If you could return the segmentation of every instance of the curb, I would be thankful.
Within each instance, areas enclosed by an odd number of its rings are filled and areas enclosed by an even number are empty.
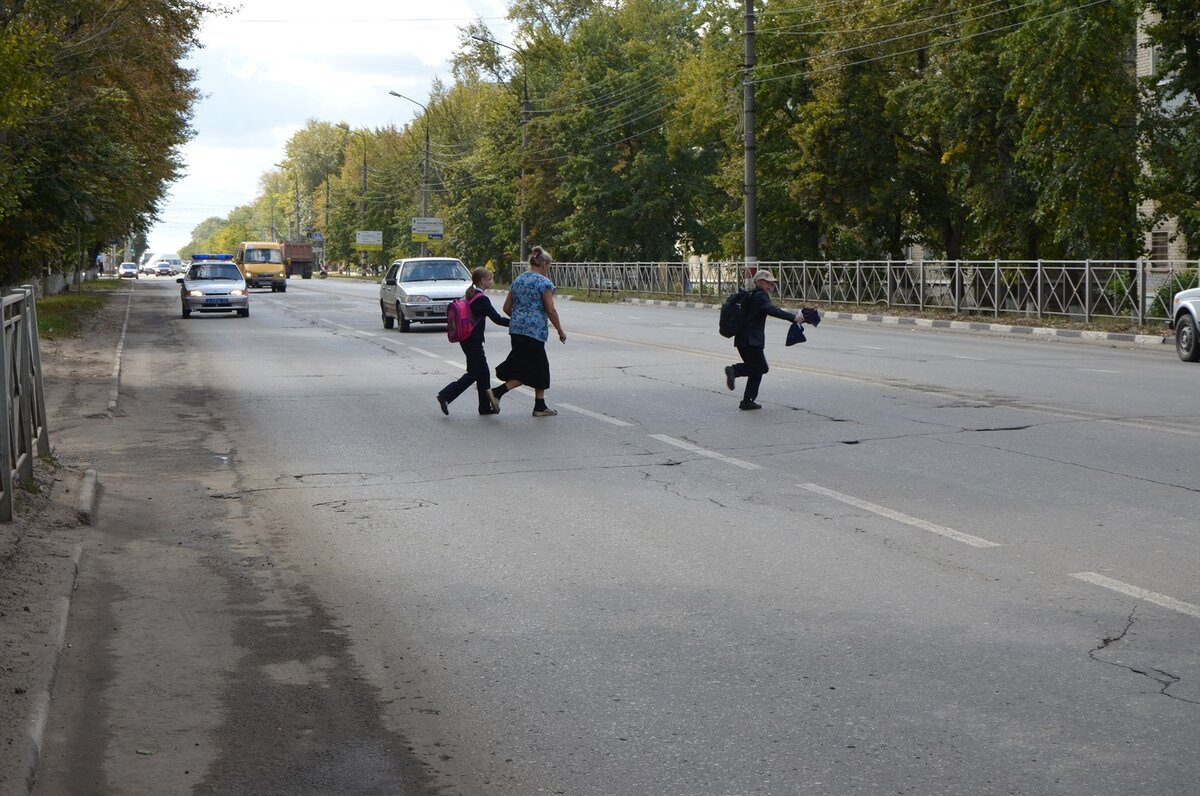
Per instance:
[[[52,658],[46,680],[34,699],[30,717],[26,724],[23,741],[25,747],[21,754],[20,769],[10,792],[13,796],[28,796],[33,790],[44,732],[49,713],[51,696],[65,643],[66,630],[71,600],[75,587],[83,545],[73,545],[71,557],[71,570],[66,594],[58,598],[56,622],[51,634]]]
[[[1142,346],[1174,345],[1173,336],[1164,336],[1027,326],[965,321],[939,320],[900,316],[838,312],[827,312],[822,314],[822,320],[830,319],[879,323],[885,325],[984,332],[1042,337],[1053,337],[1086,341],[1131,343]],[[624,300],[628,303],[651,306],[663,306],[720,310],[720,305],[698,302],[674,301],[631,298]]]

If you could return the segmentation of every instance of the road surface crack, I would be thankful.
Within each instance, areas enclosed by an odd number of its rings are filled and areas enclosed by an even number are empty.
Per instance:
[[[1180,676],[1152,667],[1139,667],[1101,659],[1097,654],[1123,641],[1135,622],[1136,607],[1130,613],[1124,626],[1118,634],[1103,638],[1099,645],[1088,651],[1089,657],[1097,662],[1126,670],[1132,673],[1146,677],[1158,683],[1160,687],[1158,693],[1171,699],[1190,704],[1200,704],[1200,701],[1188,699],[1168,693],[1168,689],[1181,681]]]

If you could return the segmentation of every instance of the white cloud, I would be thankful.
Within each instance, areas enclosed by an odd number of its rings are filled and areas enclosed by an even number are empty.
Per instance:
[[[222,216],[256,196],[261,175],[283,158],[285,141],[309,120],[344,121],[354,127],[402,126],[420,112],[414,105],[388,96],[389,89],[423,99],[435,78],[451,81],[449,61],[458,44],[459,30],[480,16],[501,39],[508,30],[504,0],[451,0],[435,3],[402,0],[384,5],[375,0],[322,0],[247,0],[235,15],[207,19],[199,34],[204,48],[195,53],[189,65],[198,71],[197,84],[203,95],[192,122],[197,135],[182,151],[188,173],[171,188],[159,222],[149,233],[151,249],[172,252],[186,245],[195,226],[210,216]]]

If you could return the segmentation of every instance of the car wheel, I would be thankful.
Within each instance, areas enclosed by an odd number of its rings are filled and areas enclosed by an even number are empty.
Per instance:
[[[1187,362],[1195,362],[1200,361],[1200,347],[1197,340],[1197,328],[1195,319],[1191,315],[1183,314],[1178,318],[1176,332],[1176,345],[1177,353],[1180,359]]]
[[[249,316],[250,312],[248,307],[243,309],[238,309],[237,312],[238,316],[244,318]]]
[[[286,292],[287,287],[285,283],[279,287],[279,292]]]
[[[399,303],[397,303],[396,308],[397,314],[397,318],[399,321],[401,332],[409,332],[411,329],[411,322],[404,317]]]
[[[186,319],[190,317],[191,311],[188,307],[184,306],[182,308],[182,319]]]
[[[395,319],[387,314],[382,301],[380,307],[383,326],[386,329],[392,329],[395,324]]]

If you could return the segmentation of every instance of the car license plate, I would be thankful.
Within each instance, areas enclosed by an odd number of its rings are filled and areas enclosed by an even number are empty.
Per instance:
[[[207,305],[228,305],[230,301],[226,298],[206,298],[204,303]]]

